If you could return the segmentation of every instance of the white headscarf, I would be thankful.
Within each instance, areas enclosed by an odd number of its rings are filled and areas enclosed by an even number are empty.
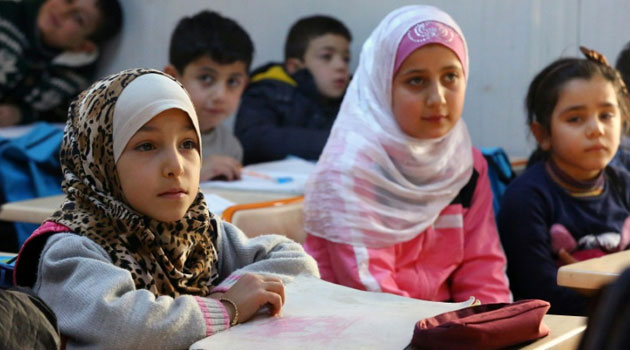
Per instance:
[[[306,232],[336,242],[373,248],[389,246],[412,239],[429,227],[469,180],[473,170],[472,145],[465,123],[461,120],[443,137],[432,139],[415,139],[402,132],[394,118],[391,106],[393,72],[398,46],[404,34],[416,24],[427,21],[441,22],[451,27],[465,40],[459,27],[449,15],[434,7],[416,5],[399,8],[385,17],[363,45],[358,68],[348,88],[332,131],[315,171],[307,183],[304,207]],[[462,62],[464,72],[468,72],[467,48],[465,62]]]
[[[187,113],[194,127],[200,142],[201,138],[196,113],[190,98],[180,84],[161,74],[149,73],[135,78],[123,91],[119,97],[114,110],[113,125],[113,143],[114,161],[117,162],[131,137],[146,123],[161,112],[173,108],[180,109]]]

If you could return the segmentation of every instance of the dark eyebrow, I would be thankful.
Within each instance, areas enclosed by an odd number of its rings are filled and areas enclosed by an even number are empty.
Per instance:
[[[426,69],[411,69],[400,73],[403,75],[415,74],[419,73],[423,73],[427,71]],[[455,65],[449,65],[441,68],[440,71],[445,71],[457,69],[457,70],[461,70],[461,68],[459,66]]]
[[[199,70],[203,72],[217,73],[218,72],[214,69],[210,67],[205,66],[201,66]]]
[[[337,51],[337,48],[333,46],[325,46],[318,49],[321,51]],[[350,54],[350,50],[343,50],[343,53],[346,54]]]
[[[147,125],[143,125],[143,126],[139,128],[137,132],[154,132],[158,131],[158,128],[151,126]],[[187,125],[180,129],[181,130],[187,131],[191,131],[191,130],[196,132],[196,130],[194,126],[192,124],[192,120],[191,123]]]
[[[564,114],[570,112],[578,111],[586,109],[586,106],[582,105],[574,105],[566,108],[561,111],[560,114]],[[603,102],[598,105],[598,107],[611,108],[616,108],[617,106],[616,104],[609,102]]]
[[[230,76],[231,77],[241,77],[246,75],[246,74],[239,72],[235,73],[231,73]]]
[[[157,128],[151,126],[145,125],[143,125],[143,126],[139,128],[137,132],[148,132],[157,131]]]

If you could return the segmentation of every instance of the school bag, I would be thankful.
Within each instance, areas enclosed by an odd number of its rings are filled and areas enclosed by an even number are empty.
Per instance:
[[[498,303],[482,304],[444,313],[418,321],[415,326],[410,344],[406,349],[417,350],[430,350],[434,349],[447,350],[483,350],[500,349],[544,337],[549,334],[549,328],[543,323],[543,318],[550,306],[548,302],[537,299],[526,299],[511,303]]]
[[[16,138],[0,138],[0,203],[16,201],[48,196],[62,193],[61,184],[63,177],[59,160],[59,152],[63,136],[63,131],[60,127],[45,122],[35,123],[29,132]],[[15,245],[11,247],[2,245],[4,250],[16,251],[39,225],[35,224],[18,222],[14,224],[15,232],[9,232],[16,237],[7,238],[8,232],[0,232],[0,238],[10,241]]]
[[[481,151],[488,164],[488,175],[493,195],[493,207],[495,215],[498,213],[500,206],[501,199],[508,185],[517,176],[513,170],[506,152],[500,147],[491,147],[489,148],[481,148]]]
[[[14,265],[17,258],[18,257],[14,257],[9,260],[4,262],[0,259],[0,288],[8,288],[13,286],[13,277]]]
[[[0,349],[61,349],[61,339],[57,324],[56,316],[50,308],[39,298],[33,294],[31,290],[27,289],[0,289],[0,334]]]

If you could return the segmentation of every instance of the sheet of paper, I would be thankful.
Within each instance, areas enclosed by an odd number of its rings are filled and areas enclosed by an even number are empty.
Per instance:
[[[225,209],[235,204],[235,203],[218,195],[210,193],[203,193],[210,212],[216,215],[221,216],[221,215]]]
[[[315,168],[315,163],[298,158],[286,158],[288,159],[278,161],[249,165],[243,168],[246,171],[253,172],[262,176],[251,176],[244,173],[241,180],[233,181],[208,181],[200,183],[200,187],[210,189],[215,188],[222,189],[255,191],[270,192],[279,192],[291,194],[300,195],[304,193],[304,187],[309,176]],[[272,180],[280,178],[290,178],[290,181],[280,182]]]
[[[402,349],[410,343],[416,321],[424,318],[470,306],[474,299],[459,303],[439,303],[407,298],[390,294],[361,291],[330,283],[311,277],[298,277],[292,282],[287,284],[285,289],[286,299],[281,316],[271,317],[262,314],[252,320],[201,340],[191,346],[190,350],[209,349],[249,349],[266,350],[297,349],[301,350],[320,349]]]

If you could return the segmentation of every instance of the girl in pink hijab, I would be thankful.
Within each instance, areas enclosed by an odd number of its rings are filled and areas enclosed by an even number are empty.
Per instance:
[[[460,28],[449,15],[434,7],[413,5],[400,8],[390,13],[377,27],[363,46],[357,71],[348,89],[329,139],[313,175],[307,184],[305,206],[306,249],[318,262],[322,279],[367,291],[387,292],[420,299],[440,301],[463,301],[473,296],[485,303],[510,301],[511,297],[505,272],[505,259],[496,230],[486,163],[480,152],[472,146],[465,122],[461,119],[468,73],[468,56],[466,43]]]

